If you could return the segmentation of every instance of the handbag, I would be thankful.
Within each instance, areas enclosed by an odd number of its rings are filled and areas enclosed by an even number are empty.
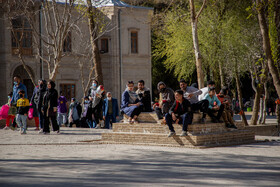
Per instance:
[[[32,106],[32,104],[30,104],[30,107],[28,113],[28,119],[31,120],[33,119],[33,114],[34,110]]]
[[[1,108],[0,113],[0,120],[3,119],[7,119],[8,117],[9,108],[11,108],[7,105],[3,105]]]

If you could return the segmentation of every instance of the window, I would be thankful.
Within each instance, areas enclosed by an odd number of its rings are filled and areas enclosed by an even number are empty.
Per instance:
[[[72,51],[71,48],[72,50],[71,43],[71,32],[68,32],[63,44],[63,52],[71,52]]]
[[[131,53],[138,53],[138,32],[136,31],[131,31]]]
[[[75,84],[60,84],[60,91],[62,91],[63,96],[65,96],[69,102],[70,100],[71,102],[71,98],[75,97]]]
[[[108,38],[102,38],[101,41],[101,51],[99,52],[104,53],[108,53],[109,51],[109,43]]]
[[[21,54],[26,55],[32,55],[32,30],[26,18],[20,17],[19,18],[13,19],[12,22],[13,30],[11,34],[12,36],[12,54],[18,54],[21,49]]]

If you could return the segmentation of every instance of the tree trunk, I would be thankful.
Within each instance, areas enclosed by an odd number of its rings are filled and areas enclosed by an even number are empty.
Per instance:
[[[87,10],[89,23],[90,39],[92,47],[93,62],[94,64],[95,76],[99,84],[103,84],[103,77],[102,68],[101,59],[99,51],[98,44],[96,29],[97,26],[94,20],[95,19],[94,17],[96,9],[92,5],[91,0],[87,0],[87,6],[88,4]]]
[[[264,98],[262,97],[260,101],[260,108],[259,113],[258,124],[261,124],[261,120],[262,121],[264,116],[263,115],[264,102]]]
[[[248,126],[248,124],[244,111],[244,107],[242,99],[242,93],[240,83],[239,75],[237,71],[237,66],[235,71],[237,72],[235,72],[236,76],[235,75],[237,89],[239,101],[239,105],[241,110],[240,114],[242,118],[242,120],[245,126]]]
[[[269,69],[270,72],[272,76],[274,85],[278,95],[279,98],[280,96],[280,79],[277,67],[276,67],[272,58],[270,41],[269,36],[268,30],[268,26],[266,22],[265,14],[264,10],[263,1],[261,0],[256,0],[256,6],[258,9],[258,18],[261,32],[263,40],[263,49],[265,53],[266,56]]]
[[[195,54],[196,61],[197,77],[198,85],[199,89],[203,88],[204,86],[204,75],[202,67],[202,58],[199,47],[198,35],[197,30],[197,26],[198,18],[205,5],[205,2],[207,1],[204,0],[203,4],[198,14],[196,15],[194,3],[194,0],[189,0],[190,5],[191,19],[192,34],[193,38],[193,42]]]
[[[219,73],[220,75],[221,87],[225,86],[225,81],[223,72],[223,68],[221,67],[223,67],[222,62],[219,62]]]
[[[259,111],[260,109],[260,97],[262,93],[263,90],[262,85],[260,87],[259,85],[256,89],[254,101],[254,105],[252,110],[253,112],[250,122],[250,125],[257,125]]]
[[[269,98],[269,95],[267,85],[267,80],[264,84],[265,95],[264,102],[263,114],[263,118],[261,122],[261,124],[265,124],[267,112],[267,102]]]

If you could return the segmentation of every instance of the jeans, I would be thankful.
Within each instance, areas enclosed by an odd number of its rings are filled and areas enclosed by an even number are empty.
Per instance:
[[[24,131],[26,131],[27,125],[27,115],[25,115],[17,114],[16,116],[16,120],[19,127],[22,128],[23,128]]]
[[[177,118],[178,120],[179,118],[179,124],[183,124],[182,130],[185,131],[187,131],[188,125],[192,123],[192,115],[187,113],[184,114],[179,116],[181,117]],[[176,122],[172,119],[172,115],[168,113],[165,116],[166,124],[168,125],[169,129],[171,132],[175,132],[174,128],[172,124],[172,123]]]
[[[91,128],[95,128],[96,126],[96,122],[93,120],[91,120],[87,119],[86,121],[90,129]]]
[[[115,117],[112,115],[107,115],[105,118],[105,127],[106,129],[110,129],[110,121],[111,119],[113,124],[114,123],[116,122],[116,117]]]
[[[67,113],[58,113],[57,118],[57,122],[60,127],[62,124],[66,124],[67,122]]]

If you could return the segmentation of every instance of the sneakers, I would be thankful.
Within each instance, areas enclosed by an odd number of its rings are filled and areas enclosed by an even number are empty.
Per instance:
[[[237,129],[237,128],[233,123],[232,125],[231,123],[230,128]]]
[[[26,130],[24,130],[19,133],[23,134],[26,134]]]
[[[226,126],[227,128],[231,128],[231,124],[227,123]]]
[[[168,136],[168,137],[172,137],[173,136],[177,134],[174,132],[170,132]]]
[[[38,133],[41,134],[43,133],[43,129],[40,129]]]
[[[7,126],[6,126],[2,129],[5,130],[9,130],[11,128]]]
[[[59,134],[60,134],[60,130],[57,130],[56,133]]]
[[[237,129],[237,127],[233,124],[228,123],[227,122],[226,127],[229,128]]]
[[[182,131],[181,135],[179,136],[183,137],[187,136],[187,134],[188,136],[187,131]]]

